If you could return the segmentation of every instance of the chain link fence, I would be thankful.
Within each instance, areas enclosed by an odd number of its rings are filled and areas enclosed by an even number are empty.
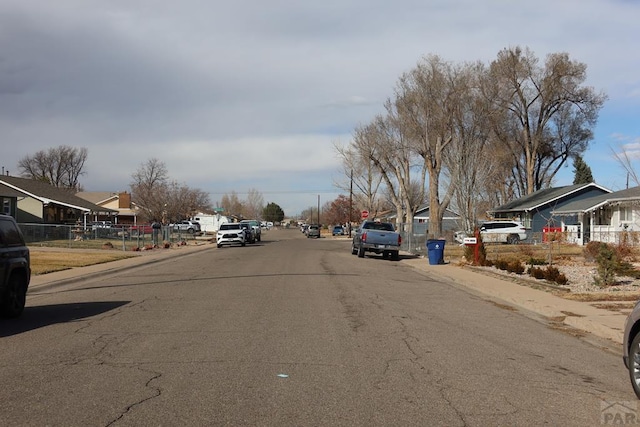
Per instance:
[[[193,233],[178,230],[173,227],[165,226],[158,230],[155,237],[151,226],[135,226],[131,225],[113,226],[90,226],[86,227],[71,225],[20,223],[19,226],[29,246],[83,248],[99,248],[105,245],[111,246],[115,249],[133,250],[156,245],[169,244],[195,240],[201,237],[201,233]]]

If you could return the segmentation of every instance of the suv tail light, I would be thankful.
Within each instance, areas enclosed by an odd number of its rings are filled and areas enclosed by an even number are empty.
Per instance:
[[[368,233],[364,232],[361,237],[361,239],[363,243],[366,242],[367,238],[367,234]]]

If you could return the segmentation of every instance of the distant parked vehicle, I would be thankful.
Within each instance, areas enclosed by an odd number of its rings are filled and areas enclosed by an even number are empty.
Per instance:
[[[316,224],[312,224],[310,225],[309,225],[306,231],[307,238],[320,238],[320,226]]]
[[[481,224],[480,228],[480,232],[483,242],[487,243],[491,242],[496,243],[516,244],[527,239],[526,229],[522,223],[515,221],[498,221],[488,221]]]
[[[246,235],[245,230],[240,223],[225,223],[221,224],[216,236],[217,247],[220,248],[224,245],[237,245],[246,246]]]
[[[334,226],[332,231],[332,235],[334,236],[339,235],[343,235],[344,233],[344,228],[341,226]]]
[[[240,224],[243,229],[244,229],[245,233],[245,241],[246,243],[250,243],[252,244],[256,242],[256,238],[255,231],[251,225],[252,224],[241,222]]]
[[[390,258],[393,260],[398,260],[402,237],[396,232],[393,224],[389,223],[373,221],[364,221],[357,230],[352,240],[352,254],[357,254],[359,258],[363,258],[366,252],[372,252],[378,254],[382,254],[383,259]]]
[[[262,233],[260,221],[255,220],[242,220],[241,223],[247,223],[251,225],[253,229],[254,233],[254,236],[257,241],[261,241],[261,231]]]
[[[190,234],[200,233],[201,229],[200,224],[196,221],[185,220],[169,225],[175,231],[183,232],[187,232]]]

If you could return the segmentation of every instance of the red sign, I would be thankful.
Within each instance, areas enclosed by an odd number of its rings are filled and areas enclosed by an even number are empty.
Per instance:
[[[362,220],[363,219],[367,219],[369,216],[369,211],[365,210],[364,209],[361,213]]]

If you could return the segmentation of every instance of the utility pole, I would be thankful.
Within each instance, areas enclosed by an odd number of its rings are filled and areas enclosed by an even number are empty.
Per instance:
[[[350,176],[350,199],[349,208],[348,229],[348,234],[350,238],[351,236],[352,221],[353,201],[353,169],[351,169]]]
[[[320,228],[320,196],[318,193],[318,225]]]

